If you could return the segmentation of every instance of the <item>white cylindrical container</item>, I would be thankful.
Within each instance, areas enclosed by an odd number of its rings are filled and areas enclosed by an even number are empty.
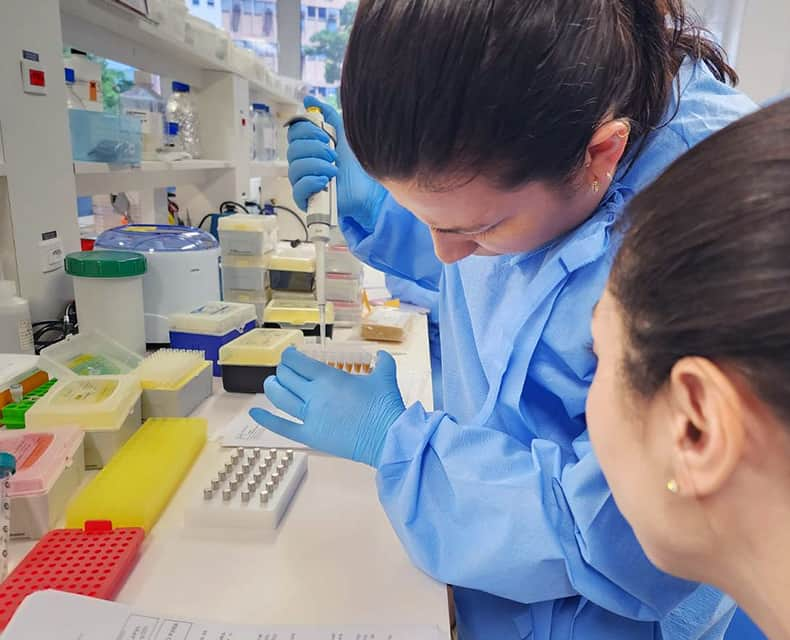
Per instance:
[[[96,330],[114,339],[136,353],[144,356],[146,348],[143,293],[143,279],[147,266],[144,254],[127,251],[88,251],[68,254],[65,261],[66,272],[73,277],[78,321],[80,332]]]
[[[30,311],[28,301],[16,295],[16,284],[12,281],[0,280],[0,353],[21,354],[34,354],[34,345]]]

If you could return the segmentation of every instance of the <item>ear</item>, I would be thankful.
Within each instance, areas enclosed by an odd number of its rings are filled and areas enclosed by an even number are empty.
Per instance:
[[[596,131],[586,151],[584,180],[588,185],[597,180],[604,190],[608,188],[616,172],[617,166],[625,151],[630,134],[630,126],[626,120],[619,119],[610,121],[600,126]]]
[[[732,380],[716,365],[706,358],[690,357],[679,360],[673,368],[670,377],[670,395],[673,408],[672,443],[672,472],[681,495],[703,498],[718,492],[732,475],[742,457],[745,439],[744,410],[743,400]]]

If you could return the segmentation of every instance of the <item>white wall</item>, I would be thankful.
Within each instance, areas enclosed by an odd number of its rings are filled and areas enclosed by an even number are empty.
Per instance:
[[[63,75],[62,43],[58,0],[1,0],[0,8],[0,115],[7,172],[7,195],[0,194],[0,255],[6,276],[17,280],[23,296],[30,300],[34,320],[59,318],[67,302],[73,298],[72,285],[63,270],[45,274],[40,269],[39,244],[43,233],[56,231],[66,253],[79,249],[79,233],[76,211],[76,200]],[[48,87],[48,95],[31,95],[23,93],[20,64],[23,49],[39,53],[46,74]],[[29,167],[36,167],[36,172],[30,172]]]
[[[741,88],[756,101],[760,103],[786,92],[790,91],[790,15],[790,0],[749,0],[744,14],[737,63],[737,69],[741,75]]]

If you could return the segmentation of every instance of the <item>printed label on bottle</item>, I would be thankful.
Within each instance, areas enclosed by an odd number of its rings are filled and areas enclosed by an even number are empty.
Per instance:
[[[18,323],[18,330],[20,347],[23,352],[28,352],[32,353],[34,349],[34,343],[32,326],[30,321],[25,319],[20,319]]]
[[[129,117],[132,117],[140,121],[141,125],[141,134],[146,135],[151,133],[151,115],[150,111],[127,108],[123,114]]]

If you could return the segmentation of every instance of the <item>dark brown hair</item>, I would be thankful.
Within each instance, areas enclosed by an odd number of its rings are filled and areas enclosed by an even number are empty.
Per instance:
[[[738,82],[722,51],[689,22],[681,0],[361,0],[344,61],[341,95],[348,141],[363,167],[375,177],[417,181],[429,188],[440,188],[481,174],[507,189],[538,179],[564,183],[582,165],[585,151],[597,127],[609,117],[630,119],[633,127],[632,144],[638,144],[643,135],[662,125],[671,94],[672,81],[685,55],[704,62],[720,81]]]
[[[621,307],[626,333],[625,376],[635,390],[648,398],[666,382],[675,363],[684,356],[698,356],[735,367],[743,373],[757,394],[780,414],[790,418],[790,164],[790,100],[785,100],[728,126],[675,162],[657,181],[633,200],[622,223],[628,226],[609,281],[609,289]]]

